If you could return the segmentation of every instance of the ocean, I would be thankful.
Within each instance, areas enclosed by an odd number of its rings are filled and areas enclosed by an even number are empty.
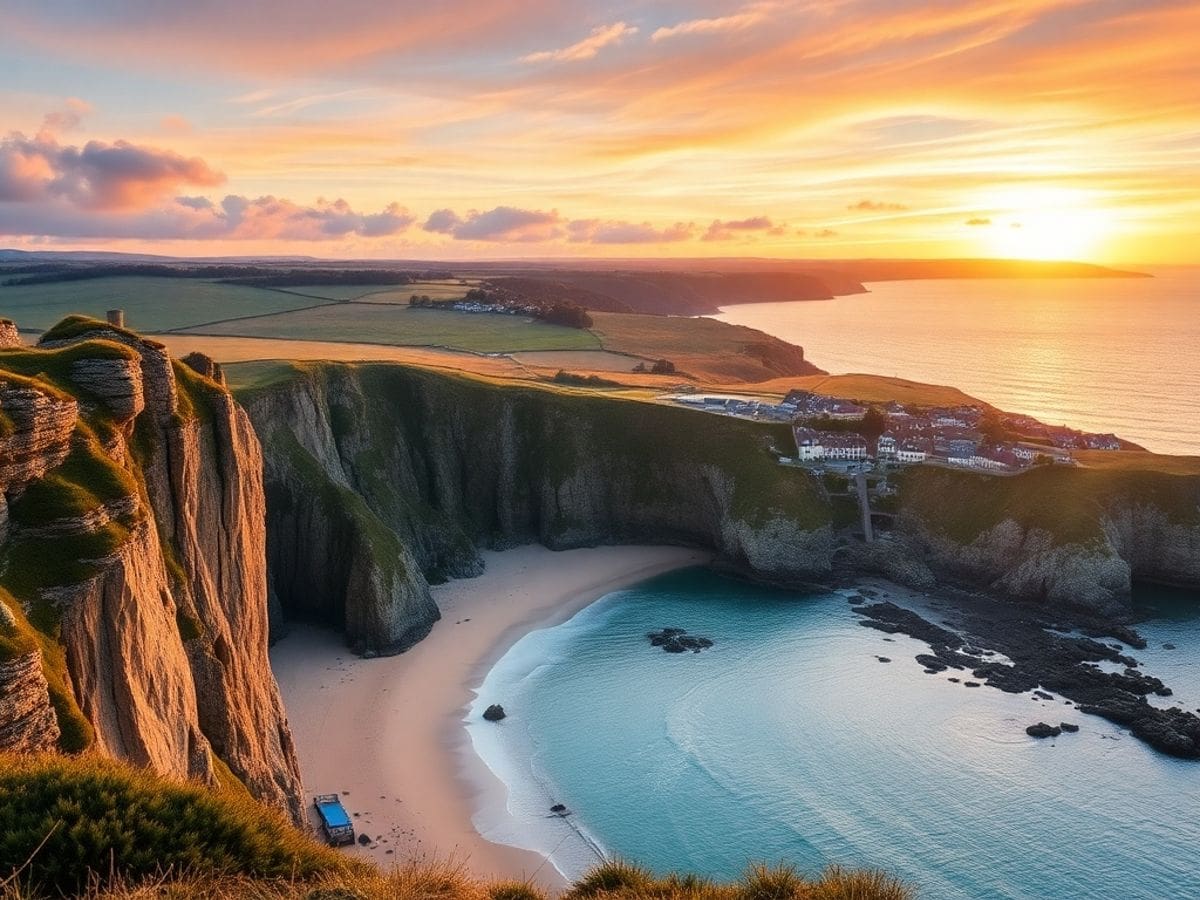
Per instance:
[[[912,656],[928,649],[917,640],[860,627],[842,591],[804,595],[771,590],[691,568],[610,594],[561,625],[528,633],[488,672],[465,722],[475,750],[508,787],[507,809],[481,809],[475,824],[490,839],[541,851],[567,876],[578,875],[604,853],[634,860],[661,872],[685,869],[724,879],[738,875],[750,861],[786,862],[813,873],[832,863],[882,867],[918,885],[923,900],[1052,897],[1157,898],[1180,895],[1200,883],[1200,764],[1161,756],[1116,726],[1063,704],[986,688],[970,689],[924,673]],[[1168,702],[1200,708],[1200,620],[1196,596],[1160,591],[1139,597],[1152,618],[1139,626],[1150,647],[1132,654],[1176,690]],[[713,649],[674,656],[649,645],[645,633],[676,626],[716,641]],[[1040,720],[1076,722],[1082,730],[1050,740],[1030,739],[1023,729]],[[510,715],[498,726],[480,721],[482,709],[498,701]],[[937,620],[937,600],[915,597],[911,601]],[[554,802],[572,810],[565,819],[549,815]]]
[[[1064,424],[1089,431],[1112,432],[1160,453],[1200,454],[1200,267],[1151,268],[1149,279],[940,280],[870,283],[868,294],[841,297],[830,301],[750,304],[726,307],[715,319],[753,327],[804,347],[809,361],[832,373],[870,373],[955,386],[1002,409],[1030,414],[1050,424]]]

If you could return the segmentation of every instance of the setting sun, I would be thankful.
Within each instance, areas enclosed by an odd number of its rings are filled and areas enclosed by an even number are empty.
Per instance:
[[[1112,232],[1112,217],[1110,211],[1092,203],[1088,197],[1075,192],[1053,189],[1035,189],[999,193],[990,197],[987,206],[996,210],[990,218],[976,221],[986,226],[986,234],[980,235],[990,256],[1036,260],[1095,259]]]

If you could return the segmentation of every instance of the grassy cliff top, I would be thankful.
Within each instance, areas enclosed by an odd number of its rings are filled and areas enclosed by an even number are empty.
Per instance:
[[[1116,504],[1154,506],[1173,523],[1200,526],[1200,473],[1184,474],[1150,468],[1121,467],[1091,468],[1064,466],[1040,466],[1010,477],[926,466],[911,467],[899,476],[902,510],[921,519],[927,526],[960,544],[968,544],[989,529],[1010,519],[1025,527],[1045,530],[1056,544],[1097,544],[1104,539],[1103,523],[1109,510]]]

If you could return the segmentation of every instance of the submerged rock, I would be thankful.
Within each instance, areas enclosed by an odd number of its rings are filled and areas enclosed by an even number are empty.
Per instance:
[[[660,647],[667,653],[683,653],[689,651],[696,653],[713,646],[713,641],[708,638],[688,635],[685,629],[675,628],[665,628],[657,632],[649,632],[646,636],[652,646]]]

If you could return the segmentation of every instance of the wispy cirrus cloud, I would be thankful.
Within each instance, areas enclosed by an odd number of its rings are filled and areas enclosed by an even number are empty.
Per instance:
[[[625,38],[637,34],[639,29],[622,21],[594,28],[588,36],[577,42],[559,49],[536,51],[520,57],[521,62],[532,64],[551,62],[572,62],[593,59],[602,49],[620,42]]]
[[[726,34],[747,29],[766,21],[781,4],[775,3],[757,3],[746,7],[737,13],[718,17],[690,19],[671,26],[660,27],[651,34],[651,41],[656,43],[674,38],[689,36]]]
[[[910,207],[898,203],[864,199],[846,206],[847,210],[865,212],[894,212],[907,211]]]

